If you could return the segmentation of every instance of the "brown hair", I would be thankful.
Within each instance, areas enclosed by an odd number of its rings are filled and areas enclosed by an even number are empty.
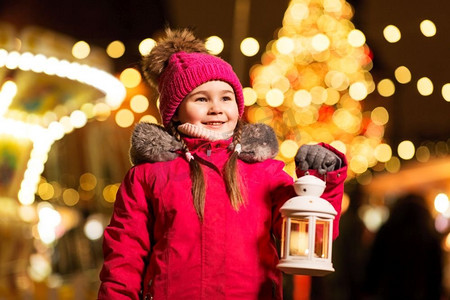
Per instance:
[[[242,183],[238,171],[237,162],[239,153],[236,151],[233,152],[227,161],[224,168],[224,177],[226,188],[232,206],[237,212],[241,206],[245,205],[245,200],[241,193]],[[200,220],[203,221],[204,215],[206,185],[203,172],[199,162],[194,159],[189,160],[190,176],[192,183],[192,187],[191,191],[193,199],[193,205]],[[182,143],[183,152],[187,153],[190,152],[188,148],[177,129],[173,121],[171,121],[168,126],[167,131]],[[233,137],[233,150],[240,143],[242,131],[242,122],[239,120],[235,129]]]

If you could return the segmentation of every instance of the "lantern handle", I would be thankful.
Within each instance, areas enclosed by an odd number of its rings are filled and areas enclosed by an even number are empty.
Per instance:
[[[323,175],[323,179],[326,183],[327,181],[327,175],[326,171]],[[306,170],[305,175],[310,175],[308,170],[307,172]]]

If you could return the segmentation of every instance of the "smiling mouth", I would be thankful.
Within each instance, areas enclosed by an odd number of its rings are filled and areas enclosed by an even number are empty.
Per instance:
[[[218,121],[214,121],[210,122],[202,122],[202,124],[210,126],[216,126],[224,124],[226,122]]]

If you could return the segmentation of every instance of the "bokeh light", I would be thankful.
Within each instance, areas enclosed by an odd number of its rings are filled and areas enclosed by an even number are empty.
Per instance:
[[[145,112],[148,108],[149,106],[149,102],[148,98],[143,95],[139,94],[133,96],[130,101],[130,107],[132,110],[133,111],[137,113],[141,113]]]
[[[220,37],[216,36],[209,36],[205,41],[205,46],[206,48],[211,54],[216,55],[220,54],[223,51],[224,47],[224,43],[222,39]]]
[[[420,29],[423,35],[427,37],[431,37],[435,35],[437,30],[435,25],[432,21],[428,20],[423,20],[420,24]]]
[[[417,82],[417,88],[419,92],[422,96],[428,96],[432,94],[433,92],[433,85],[432,81],[429,78],[425,77],[421,77]]]
[[[415,148],[414,144],[410,141],[408,140],[404,140],[406,141],[402,141],[398,146],[397,152],[401,159],[408,160],[414,157],[415,152]]]
[[[397,68],[396,69],[394,73],[397,81],[402,84],[405,84],[411,81],[411,77],[412,77],[410,70],[406,67],[405,66],[401,66]]]
[[[259,51],[260,47],[259,43],[256,39],[251,37],[247,37],[241,42],[240,47],[241,52],[246,56],[249,57],[255,56]]]
[[[125,128],[129,127],[133,124],[134,120],[134,115],[130,110],[126,109],[121,109],[116,113],[115,120],[118,126]]]
[[[349,44],[356,48],[359,47],[363,46],[365,44],[366,40],[364,33],[359,30],[355,29],[354,29],[350,31],[347,37],[347,42],[348,40]]]
[[[90,47],[88,43],[84,41],[80,41],[76,43],[75,43],[72,48],[72,54],[75,58],[79,59],[83,59],[89,56],[90,52]]]
[[[139,71],[133,68],[128,68],[124,70],[123,70],[120,75],[120,80],[126,88],[133,88],[137,86],[141,83],[142,78]]]
[[[110,56],[112,58],[118,58],[122,57],[125,52],[125,45],[120,41],[117,40],[112,42],[107,46],[106,51],[109,57]]]
[[[148,55],[153,48],[157,44],[155,40],[151,38],[147,38],[143,40],[142,40],[139,45],[138,48],[141,55]]]
[[[440,193],[435,197],[434,202],[434,206],[435,210],[441,213],[442,213],[446,212],[450,205],[448,196],[444,193]]]
[[[447,83],[443,85],[441,92],[444,99],[448,102],[450,102],[450,83]]]
[[[377,90],[380,95],[384,97],[388,97],[392,96],[395,92],[395,86],[391,79],[384,79],[380,81],[377,86]]]
[[[394,25],[389,25],[385,27],[383,31],[383,34],[386,40],[391,43],[395,43],[399,41],[401,38],[401,33],[399,29]]]
[[[250,106],[256,103],[257,99],[257,95],[255,91],[252,88],[248,87],[244,87],[243,90],[244,100],[245,106]]]

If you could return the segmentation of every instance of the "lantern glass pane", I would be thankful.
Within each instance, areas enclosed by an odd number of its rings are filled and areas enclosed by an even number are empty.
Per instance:
[[[317,219],[316,222],[316,231],[314,256],[320,258],[328,258],[329,254],[329,245],[328,245],[330,230],[330,222],[325,220]]]
[[[309,248],[309,239],[308,235],[309,229],[309,218],[300,218],[298,219],[291,219],[291,228],[289,246],[289,256],[308,256]]]
[[[285,257],[286,255],[284,251],[285,251],[285,245],[286,235],[285,237],[286,231],[285,233],[286,220],[287,219],[283,218],[282,228],[281,241],[281,252],[282,257]]]

